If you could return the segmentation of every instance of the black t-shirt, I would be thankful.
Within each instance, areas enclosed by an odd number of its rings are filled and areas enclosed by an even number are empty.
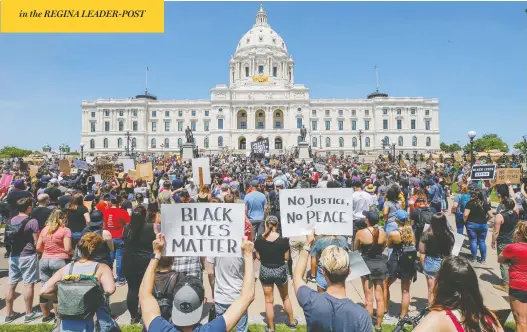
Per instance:
[[[467,222],[471,222],[479,224],[486,224],[487,222],[487,216],[486,218],[487,213],[490,209],[490,206],[486,203],[485,203],[481,206],[478,205],[471,201],[470,201],[465,205],[465,210],[470,210],[470,212],[467,219]]]
[[[44,228],[48,218],[52,211],[52,210],[46,207],[37,207],[32,210],[31,215],[32,217],[38,221],[40,230]]]
[[[125,276],[138,275],[142,276],[144,273],[151,259],[151,255],[153,254],[152,243],[156,238],[156,235],[154,231],[154,225],[151,223],[145,223],[141,229],[139,229],[137,233],[132,236],[131,231],[131,224],[126,225],[123,233],[124,245],[124,254],[123,258],[124,274]]]
[[[259,253],[261,262],[262,265],[269,268],[275,268],[283,266],[285,261],[285,254],[289,249],[289,241],[283,238],[279,238],[273,241],[267,241],[261,237],[256,240],[255,245],[255,250]]]
[[[84,214],[89,212],[87,208],[86,207],[82,205],[83,206],[78,206],[76,210],[67,210],[68,226],[69,229],[70,227],[71,232],[82,232],[86,226],[86,220],[84,216]]]
[[[62,196],[62,191],[56,187],[50,187],[45,190],[44,193],[48,194],[49,197],[51,202],[57,202],[59,197]]]

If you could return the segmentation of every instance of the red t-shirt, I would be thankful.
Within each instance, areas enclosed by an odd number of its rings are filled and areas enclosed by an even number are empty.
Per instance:
[[[507,245],[504,249],[501,254],[506,258],[511,260],[512,264],[509,268],[509,284],[510,288],[518,290],[527,291],[527,243],[520,242]]]
[[[123,232],[125,225],[130,222],[130,217],[128,214],[128,212],[122,209],[114,207],[112,207],[103,211],[104,221],[104,229],[109,231],[113,238],[122,238]]]

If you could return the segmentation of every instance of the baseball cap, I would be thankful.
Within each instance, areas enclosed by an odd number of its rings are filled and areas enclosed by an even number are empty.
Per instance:
[[[25,184],[24,180],[16,180],[13,185],[15,187],[13,188],[21,189],[25,189]]]
[[[259,183],[258,180],[252,180],[250,183],[251,186],[256,187],[260,184]]]
[[[89,226],[100,226],[103,222],[103,215],[101,211],[95,210],[90,215],[90,221],[88,225]]]
[[[174,298],[172,312],[172,321],[177,323],[178,326],[192,326],[200,322],[202,317],[204,298],[205,294],[202,282],[196,276],[184,276],[176,285],[174,291]]]
[[[402,221],[407,220],[409,216],[407,212],[405,210],[399,209],[394,213],[394,217],[399,220]]]
[[[283,180],[276,180],[275,182],[275,186],[278,187],[285,187],[285,184]]]
[[[363,215],[368,218],[368,220],[372,221],[373,222],[378,222],[379,220],[379,214],[377,212],[373,211],[363,211]]]

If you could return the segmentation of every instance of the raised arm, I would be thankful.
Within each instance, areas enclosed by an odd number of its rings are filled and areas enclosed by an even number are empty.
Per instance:
[[[159,260],[154,258],[150,262],[145,272],[139,291],[139,300],[142,311],[142,316],[144,325],[147,331],[153,319],[160,316],[160,310],[159,305],[152,293],[155,280],[155,272],[158,266]],[[161,256],[164,248],[166,244],[164,234],[159,233],[153,243],[153,251],[156,256]]]
[[[295,293],[296,295],[301,286],[305,286],[306,284],[303,279],[306,269],[308,261],[309,254],[308,250],[304,250],[305,249],[309,249],[310,250],[313,244],[314,236],[314,229],[311,234],[307,236],[305,248],[302,250],[299,256],[293,275],[293,282]],[[312,270],[312,277],[314,276]]]

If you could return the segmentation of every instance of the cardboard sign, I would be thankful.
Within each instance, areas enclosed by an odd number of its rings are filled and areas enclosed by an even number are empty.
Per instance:
[[[9,187],[11,184],[13,178],[13,174],[3,174],[0,180],[0,188]]]
[[[63,159],[59,161],[59,170],[65,174],[63,175],[68,175],[70,174],[71,168],[70,161],[66,159]]]
[[[85,170],[89,170],[89,166],[87,162],[82,160],[74,160],[73,162],[73,166],[78,169]]]
[[[115,175],[115,171],[114,166],[113,164],[100,162],[96,164],[96,173],[100,175],[103,180],[108,180],[114,177]]]
[[[520,184],[521,182],[521,169],[519,168],[501,168],[496,170],[496,184],[503,184],[509,181],[513,184]]]
[[[207,185],[211,184],[210,163],[209,158],[192,158],[192,172],[194,183],[200,187],[200,174],[201,174],[203,185]]]
[[[146,162],[148,163],[138,164],[136,166],[136,174],[137,178],[140,178],[146,181],[153,181],[152,163],[150,162]]]
[[[124,174],[124,172],[120,172],[120,174],[119,172],[117,178],[119,179],[123,179],[124,177],[125,172]]]
[[[323,173],[326,170],[326,166],[323,164],[319,163],[315,163],[314,165],[317,172]]]
[[[495,176],[496,172],[496,165],[473,165],[472,168],[470,178],[471,176],[471,180],[493,180]]]
[[[304,189],[286,190],[280,191],[280,202],[282,233],[283,237],[292,237],[310,234],[313,228],[316,230],[316,234],[327,235],[340,235],[349,236],[353,235],[353,198],[352,200],[353,189],[345,188],[333,189],[335,188],[318,188],[314,189]]]
[[[34,165],[30,165],[29,168],[29,173],[31,177],[33,177],[37,175],[39,168],[39,166]]]
[[[167,244],[164,255],[169,256],[225,257],[242,257],[241,244],[244,235],[245,205],[241,204],[195,203],[188,204],[161,204],[161,231],[165,236]]]

